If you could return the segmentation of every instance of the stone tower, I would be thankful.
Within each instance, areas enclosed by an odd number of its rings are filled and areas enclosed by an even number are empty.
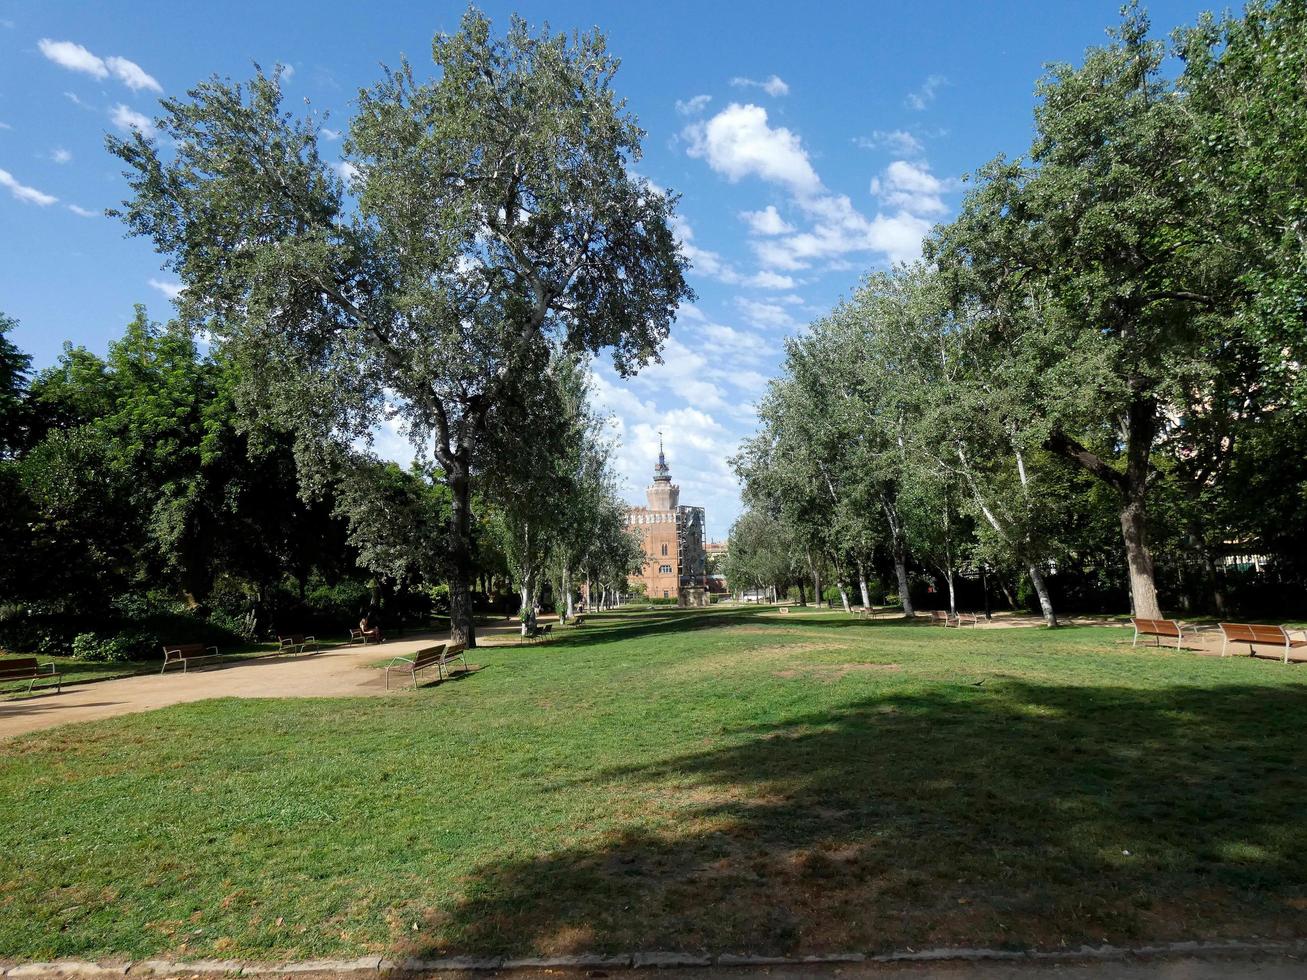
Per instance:
[[[653,482],[646,490],[648,506],[651,511],[675,511],[678,507],[680,487],[671,483],[670,473],[664,454],[662,438],[660,434],[658,463],[655,465]]]

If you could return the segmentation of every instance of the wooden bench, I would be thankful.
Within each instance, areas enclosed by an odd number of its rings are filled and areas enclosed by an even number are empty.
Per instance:
[[[584,622],[586,617],[583,615],[579,615],[573,618],[572,627],[578,628],[582,626]]]
[[[315,652],[318,650],[318,645],[315,637],[310,635],[295,635],[278,636],[279,647],[278,654],[289,653],[299,655],[310,649]]]
[[[552,624],[546,624],[542,625],[538,625],[528,630],[524,635],[525,638],[533,642],[540,640],[546,640],[552,637]]]
[[[183,673],[187,672],[189,665],[192,661],[201,661],[215,659],[219,656],[217,646],[208,646],[198,643],[189,644],[167,644],[163,645],[164,661],[161,670],[161,676],[171,664],[182,663]]]
[[[948,612],[944,610],[930,610],[932,624],[948,626],[950,617]]]
[[[465,657],[465,645],[447,643],[419,650],[412,658],[395,657],[384,669],[387,689],[390,689],[390,674],[392,670],[404,671],[410,674],[414,689],[418,686],[417,674],[421,671],[435,667],[442,681],[445,676],[445,667],[456,660],[461,662],[465,671],[469,669]]]
[[[349,629],[350,637],[349,645],[354,645],[357,641],[364,644],[371,643],[380,644],[384,639],[381,629],[379,627],[375,627],[365,630],[353,627]]]
[[[965,625],[975,627],[978,625],[978,616],[973,613],[968,613],[960,612],[955,615],[947,617],[945,623],[946,627],[959,628]]]
[[[1156,638],[1156,646],[1160,646],[1162,639],[1174,639],[1176,643],[1176,649],[1181,649],[1182,641],[1185,635],[1185,626],[1177,620],[1132,618],[1132,622],[1135,632],[1132,642],[1132,648],[1136,645],[1141,636],[1151,636]]]
[[[14,681],[29,680],[28,692],[30,693],[37,679],[55,679],[57,684],[57,693],[61,693],[61,675],[53,662],[41,664],[36,658],[8,658],[0,660],[0,683]]]
[[[1307,647],[1307,631],[1299,630],[1288,630],[1278,625],[1226,623],[1220,623],[1219,627],[1223,635],[1222,656],[1226,656],[1229,643],[1247,643],[1249,647],[1249,656],[1255,655],[1254,644],[1275,646],[1281,649],[1284,664],[1289,662],[1289,652],[1294,649]]]

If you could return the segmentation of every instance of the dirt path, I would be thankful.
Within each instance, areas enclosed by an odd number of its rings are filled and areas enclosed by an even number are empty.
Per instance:
[[[387,694],[384,673],[370,665],[390,657],[408,655],[445,637],[432,634],[392,641],[379,646],[336,648],[299,657],[267,657],[183,673],[151,674],[64,687],[63,693],[51,693],[21,700],[0,702],[0,740],[64,724],[107,718],[211,698],[228,697],[305,697],[370,696]],[[479,627],[479,636],[508,639],[513,631],[512,627]],[[392,685],[401,679],[392,677]]]

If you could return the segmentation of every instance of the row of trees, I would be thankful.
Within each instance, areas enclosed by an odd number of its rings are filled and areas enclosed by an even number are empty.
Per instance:
[[[1040,81],[1032,149],[1023,160],[996,159],[977,173],[956,220],[933,230],[920,263],[870,275],[853,296],[789,344],[782,377],[773,382],[761,408],[762,430],[736,458],[754,521],[776,521],[789,563],[749,552],[750,524],[738,525],[741,571],[770,565],[778,583],[826,565],[868,595],[867,578],[889,578],[910,612],[913,569],[927,571],[953,597],[960,569],[1026,578],[1049,625],[1057,623],[1050,573],[1079,584],[1089,602],[1112,605],[1126,585],[1136,615],[1157,618],[1163,604],[1224,611],[1229,603],[1223,566],[1233,554],[1265,558],[1268,583],[1307,583],[1307,232],[1307,3],[1253,3],[1242,18],[1210,19],[1174,33],[1170,50],[1183,67],[1173,78],[1163,74],[1167,45],[1150,37],[1145,15],[1130,7],[1108,45],[1089,51],[1082,66],[1056,66]]]
[[[310,449],[293,431],[237,411],[241,366],[218,349],[206,352],[182,325],[152,323],[141,308],[105,357],[68,345],[56,364],[33,375],[29,358],[8,340],[14,321],[0,317],[0,539],[8,559],[0,573],[0,646],[62,651],[79,632],[139,637],[143,625],[172,630],[203,627],[252,639],[273,629],[344,628],[365,612],[396,625],[405,618],[425,619],[447,602],[449,571],[447,539],[454,514],[450,494],[439,472],[426,463],[407,469],[379,460],[364,445],[335,441],[312,445],[313,465],[297,466],[296,455]],[[614,485],[602,420],[590,408],[587,370],[575,357],[559,356],[549,365],[515,422],[537,435],[539,449],[529,457],[506,456],[480,480],[472,502],[472,567],[486,600],[515,588],[528,627],[547,579],[568,614],[580,578],[601,592],[623,582],[639,548],[627,531]],[[156,652],[133,640],[135,655]]]

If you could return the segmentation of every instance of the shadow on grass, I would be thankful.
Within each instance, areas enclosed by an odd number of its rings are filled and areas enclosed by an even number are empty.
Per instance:
[[[725,732],[708,748],[649,767],[597,772],[592,781],[647,804],[645,815],[597,842],[523,860],[483,865],[468,877],[460,905],[407,911],[426,927],[394,938],[403,953],[422,955],[446,951],[504,953],[673,948],[796,953],[945,944],[1016,946],[1263,935],[1307,935],[1307,839],[1301,832],[1307,773],[1300,756],[1307,719],[1307,688],[1238,686],[1143,690],[1010,684],[957,686],[863,700],[834,712]]]

